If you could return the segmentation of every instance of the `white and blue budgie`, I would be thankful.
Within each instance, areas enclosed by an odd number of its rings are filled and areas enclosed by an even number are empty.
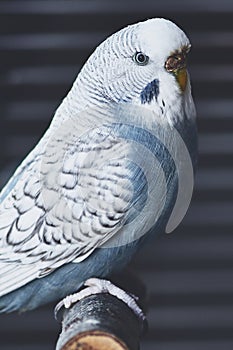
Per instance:
[[[104,278],[126,265],[145,240],[152,235],[173,230],[184,216],[190,201],[193,181],[193,166],[196,160],[197,149],[196,144],[195,112],[186,65],[186,56],[190,48],[189,40],[181,29],[168,20],[157,18],[129,26],[112,35],[99,45],[81,70],[70,91],[57,110],[50,126],[40,141],[18,168],[0,194],[0,312],[24,311],[52,301],[56,301],[76,291],[90,278]]]

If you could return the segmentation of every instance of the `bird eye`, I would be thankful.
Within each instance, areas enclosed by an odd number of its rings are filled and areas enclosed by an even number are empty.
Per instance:
[[[149,59],[149,57],[143,53],[141,52],[136,52],[133,57],[133,60],[139,65],[146,65],[148,63]]]

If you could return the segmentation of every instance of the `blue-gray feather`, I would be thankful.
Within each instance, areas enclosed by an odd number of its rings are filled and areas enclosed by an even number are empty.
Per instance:
[[[159,81],[160,80],[156,79],[154,80],[146,85],[146,86],[142,91],[140,95],[141,101],[142,104],[151,103],[153,100],[154,98],[156,101],[159,94]]]
[[[97,48],[80,73],[69,94],[57,111],[51,126],[38,145],[22,164],[0,194],[0,293],[0,312],[24,311],[52,301],[56,301],[75,291],[90,277],[107,277],[114,271],[121,270],[148,238],[165,231],[179,193],[179,167],[175,158],[180,151],[175,134],[179,134],[184,140],[195,168],[197,153],[195,114],[189,83],[185,93],[182,93],[173,74],[165,71],[165,62],[171,53],[189,45],[189,41],[183,32],[168,20],[154,19],[125,28],[114,35]],[[133,58],[137,47],[143,52],[145,47],[153,56],[144,66],[137,66]],[[96,196],[101,199],[94,208]],[[59,212],[59,201],[65,205]],[[159,38],[162,32],[166,39]]]

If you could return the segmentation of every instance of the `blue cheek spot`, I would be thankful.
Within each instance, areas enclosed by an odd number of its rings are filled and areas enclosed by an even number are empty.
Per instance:
[[[159,93],[159,80],[157,79],[155,79],[146,86],[142,91],[140,95],[141,101],[142,104],[151,103],[151,102],[154,98],[156,101]]]

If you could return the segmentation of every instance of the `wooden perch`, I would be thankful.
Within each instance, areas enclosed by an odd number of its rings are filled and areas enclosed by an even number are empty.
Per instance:
[[[125,303],[110,294],[103,293],[87,297],[76,303],[69,309],[64,311],[62,323],[62,332],[59,337],[55,350],[138,350],[140,338],[142,331],[142,321]],[[135,288],[136,291],[141,290],[140,288]],[[131,287],[130,292],[134,292]],[[128,278],[128,282],[132,279]],[[122,287],[122,282],[120,286]]]

